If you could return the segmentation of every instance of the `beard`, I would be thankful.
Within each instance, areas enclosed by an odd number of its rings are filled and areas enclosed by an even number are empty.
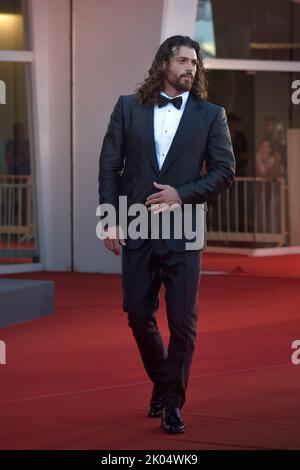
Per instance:
[[[179,92],[183,92],[191,90],[193,83],[193,78],[189,80],[184,79],[182,75],[178,77],[172,73],[168,71],[165,75],[164,79],[165,77],[166,82]]]

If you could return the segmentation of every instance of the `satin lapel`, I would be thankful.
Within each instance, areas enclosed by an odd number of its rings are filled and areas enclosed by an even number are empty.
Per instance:
[[[140,137],[142,145],[149,160],[154,170],[158,175],[159,169],[157,160],[155,144],[154,137],[154,126],[153,122],[154,112],[154,106],[145,106],[147,105],[138,107],[138,112],[140,115],[138,120],[139,124]]]
[[[162,175],[170,166],[179,157],[181,153],[185,148],[185,143],[194,136],[199,122],[200,113],[202,110],[201,101],[196,100],[194,96],[190,93],[187,103],[171,145],[159,174]]]

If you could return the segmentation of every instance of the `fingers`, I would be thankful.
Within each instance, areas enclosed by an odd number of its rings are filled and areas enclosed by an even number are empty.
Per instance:
[[[152,198],[150,195],[147,199],[145,204],[148,206],[148,205],[153,204],[158,204],[163,202],[161,197],[159,196],[154,196],[153,194]]]
[[[169,185],[165,185],[154,182],[154,184],[153,182],[154,186],[160,189],[163,189],[167,187]]]
[[[177,203],[173,203],[170,205],[167,203],[156,204],[152,204],[148,209],[149,210],[155,215],[155,214],[162,213],[168,211],[175,210],[181,206],[180,204],[176,202]]]
[[[155,210],[159,209],[159,208],[161,204],[157,203],[153,204],[151,204],[149,208],[148,206],[148,211],[154,212]]]
[[[121,253],[121,249],[119,241],[116,239],[108,239],[108,238],[104,240],[104,244],[107,249],[112,252],[116,255],[119,256]]]
[[[162,202],[161,199],[162,196],[163,198],[163,190],[169,187],[169,185],[160,184],[155,182],[152,184],[157,188],[161,190],[159,193],[157,192],[150,195],[146,198],[146,205],[150,203],[155,203]]]
[[[162,213],[168,211],[175,210],[180,207],[181,207],[179,203],[174,203],[169,206],[167,203],[163,203],[161,204],[156,204],[155,207],[151,206],[150,208],[151,212],[155,215],[155,214]]]
[[[152,206],[148,209],[154,214],[157,214],[161,212],[164,212],[169,209],[169,205],[166,203],[160,203],[162,204],[158,204],[150,205]]]
[[[149,203],[147,204],[154,202],[159,202],[160,200],[162,195],[162,191],[158,192],[157,192],[149,195],[146,199],[146,204]]]
[[[118,240],[113,240],[114,244],[113,242],[113,248],[112,252],[117,256],[119,256],[121,253],[121,248],[120,244]]]
[[[121,225],[117,226],[110,227],[105,231],[106,237],[104,240],[104,244],[107,249],[112,252],[116,255],[119,256],[121,253],[121,246],[125,246],[126,244],[124,237],[124,233]]]

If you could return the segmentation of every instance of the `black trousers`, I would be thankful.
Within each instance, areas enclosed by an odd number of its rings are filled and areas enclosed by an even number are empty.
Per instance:
[[[128,324],[132,331],[140,352],[146,372],[154,384],[161,386],[165,389],[165,404],[181,408],[185,401],[185,397],[195,344],[198,313],[198,300],[202,254],[202,250],[179,252],[175,252],[170,249],[164,240],[154,240],[148,239],[137,249],[130,249],[126,246],[122,248],[123,310],[128,313]],[[159,305],[159,293],[163,282],[166,292],[165,297],[167,316],[170,333],[170,340],[167,350],[164,344],[156,320],[156,316]]]

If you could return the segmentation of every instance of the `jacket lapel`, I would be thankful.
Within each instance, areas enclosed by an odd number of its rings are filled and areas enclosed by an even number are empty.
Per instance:
[[[147,156],[155,172],[159,175],[159,168],[157,159],[156,152],[154,137],[154,125],[153,121],[154,115],[154,106],[148,106],[146,105],[139,108],[141,113],[139,121],[140,133],[141,142]]]
[[[201,101],[195,99],[191,92],[187,101],[186,106],[173,139],[172,143],[160,171],[160,175],[166,172],[169,167],[175,162],[182,152],[186,147],[185,143],[195,136],[196,129],[199,124],[199,112],[201,108]]]

